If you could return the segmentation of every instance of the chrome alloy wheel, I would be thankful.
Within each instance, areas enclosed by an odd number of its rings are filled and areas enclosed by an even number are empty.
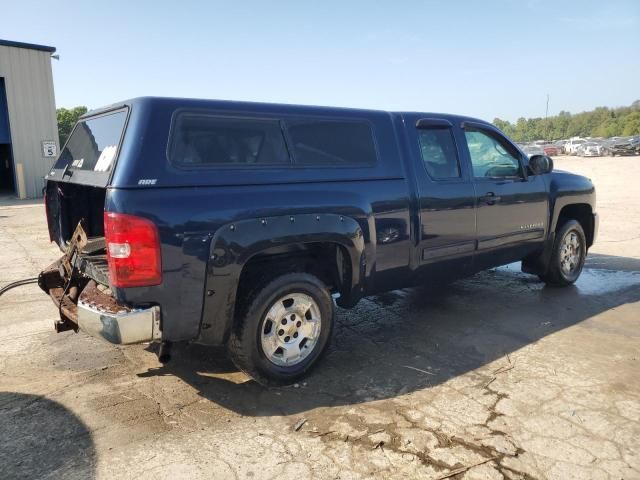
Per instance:
[[[270,307],[261,323],[260,334],[260,340],[263,353],[268,360],[277,366],[292,366],[301,362],[311,353],[319,338],[322,324],[319,306],[315,302],[312,297],[302,293],[292,293],[279,299]]]
[[[560,249],[560,265],[562,270],[565,275],[573,275],[580,267],[582,259],[582,251],[580,238],[575,230],[570,230],[563,239]]]

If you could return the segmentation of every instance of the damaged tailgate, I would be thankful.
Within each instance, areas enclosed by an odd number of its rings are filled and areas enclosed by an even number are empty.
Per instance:
[[[100,244],[100,239],[89,240],[79,222],[63,256],[40,273],[38,281],[40,288],[48,294],[58,309],[60,318],[54,325],[57,332],[82,330],[92,335],[116,344],[137,343],[161,339],[160,320],[160,310],[158,306],[151,306],[143,308],[120,304],[114,297],[108,285],[108,270],[106,256],[94,254],[104,250],[104,239]]]

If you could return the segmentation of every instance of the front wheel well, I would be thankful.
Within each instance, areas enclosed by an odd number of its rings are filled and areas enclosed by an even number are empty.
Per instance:
[[[559,214],[555,230],[558,231],[566,221],[573,219],[577,220],[581,225],[584,231],[587,243],[587,247],[591,247],[594,240],[594,222],[592,208],[590,204],[570,204],[572,205],[567,205],[562,208]]]

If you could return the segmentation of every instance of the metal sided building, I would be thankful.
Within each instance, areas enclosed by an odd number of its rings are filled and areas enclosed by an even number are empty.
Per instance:
[[[15,195],[21,198],[32,198],[41,196],[44,183],[44,177],[54,163],[59,150],[59,143],[51,62],[51,56],[55,51],[54,47],[10,41],[0,39],[0,195]]]

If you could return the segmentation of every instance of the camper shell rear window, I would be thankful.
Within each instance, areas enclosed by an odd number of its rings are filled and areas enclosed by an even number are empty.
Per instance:
[[[117,157],[118,152],[124,133],[129,110],[125,108],[86,118],[78,121],[48,177],[53,180],[64,181],[101,186],[106,186]]]

